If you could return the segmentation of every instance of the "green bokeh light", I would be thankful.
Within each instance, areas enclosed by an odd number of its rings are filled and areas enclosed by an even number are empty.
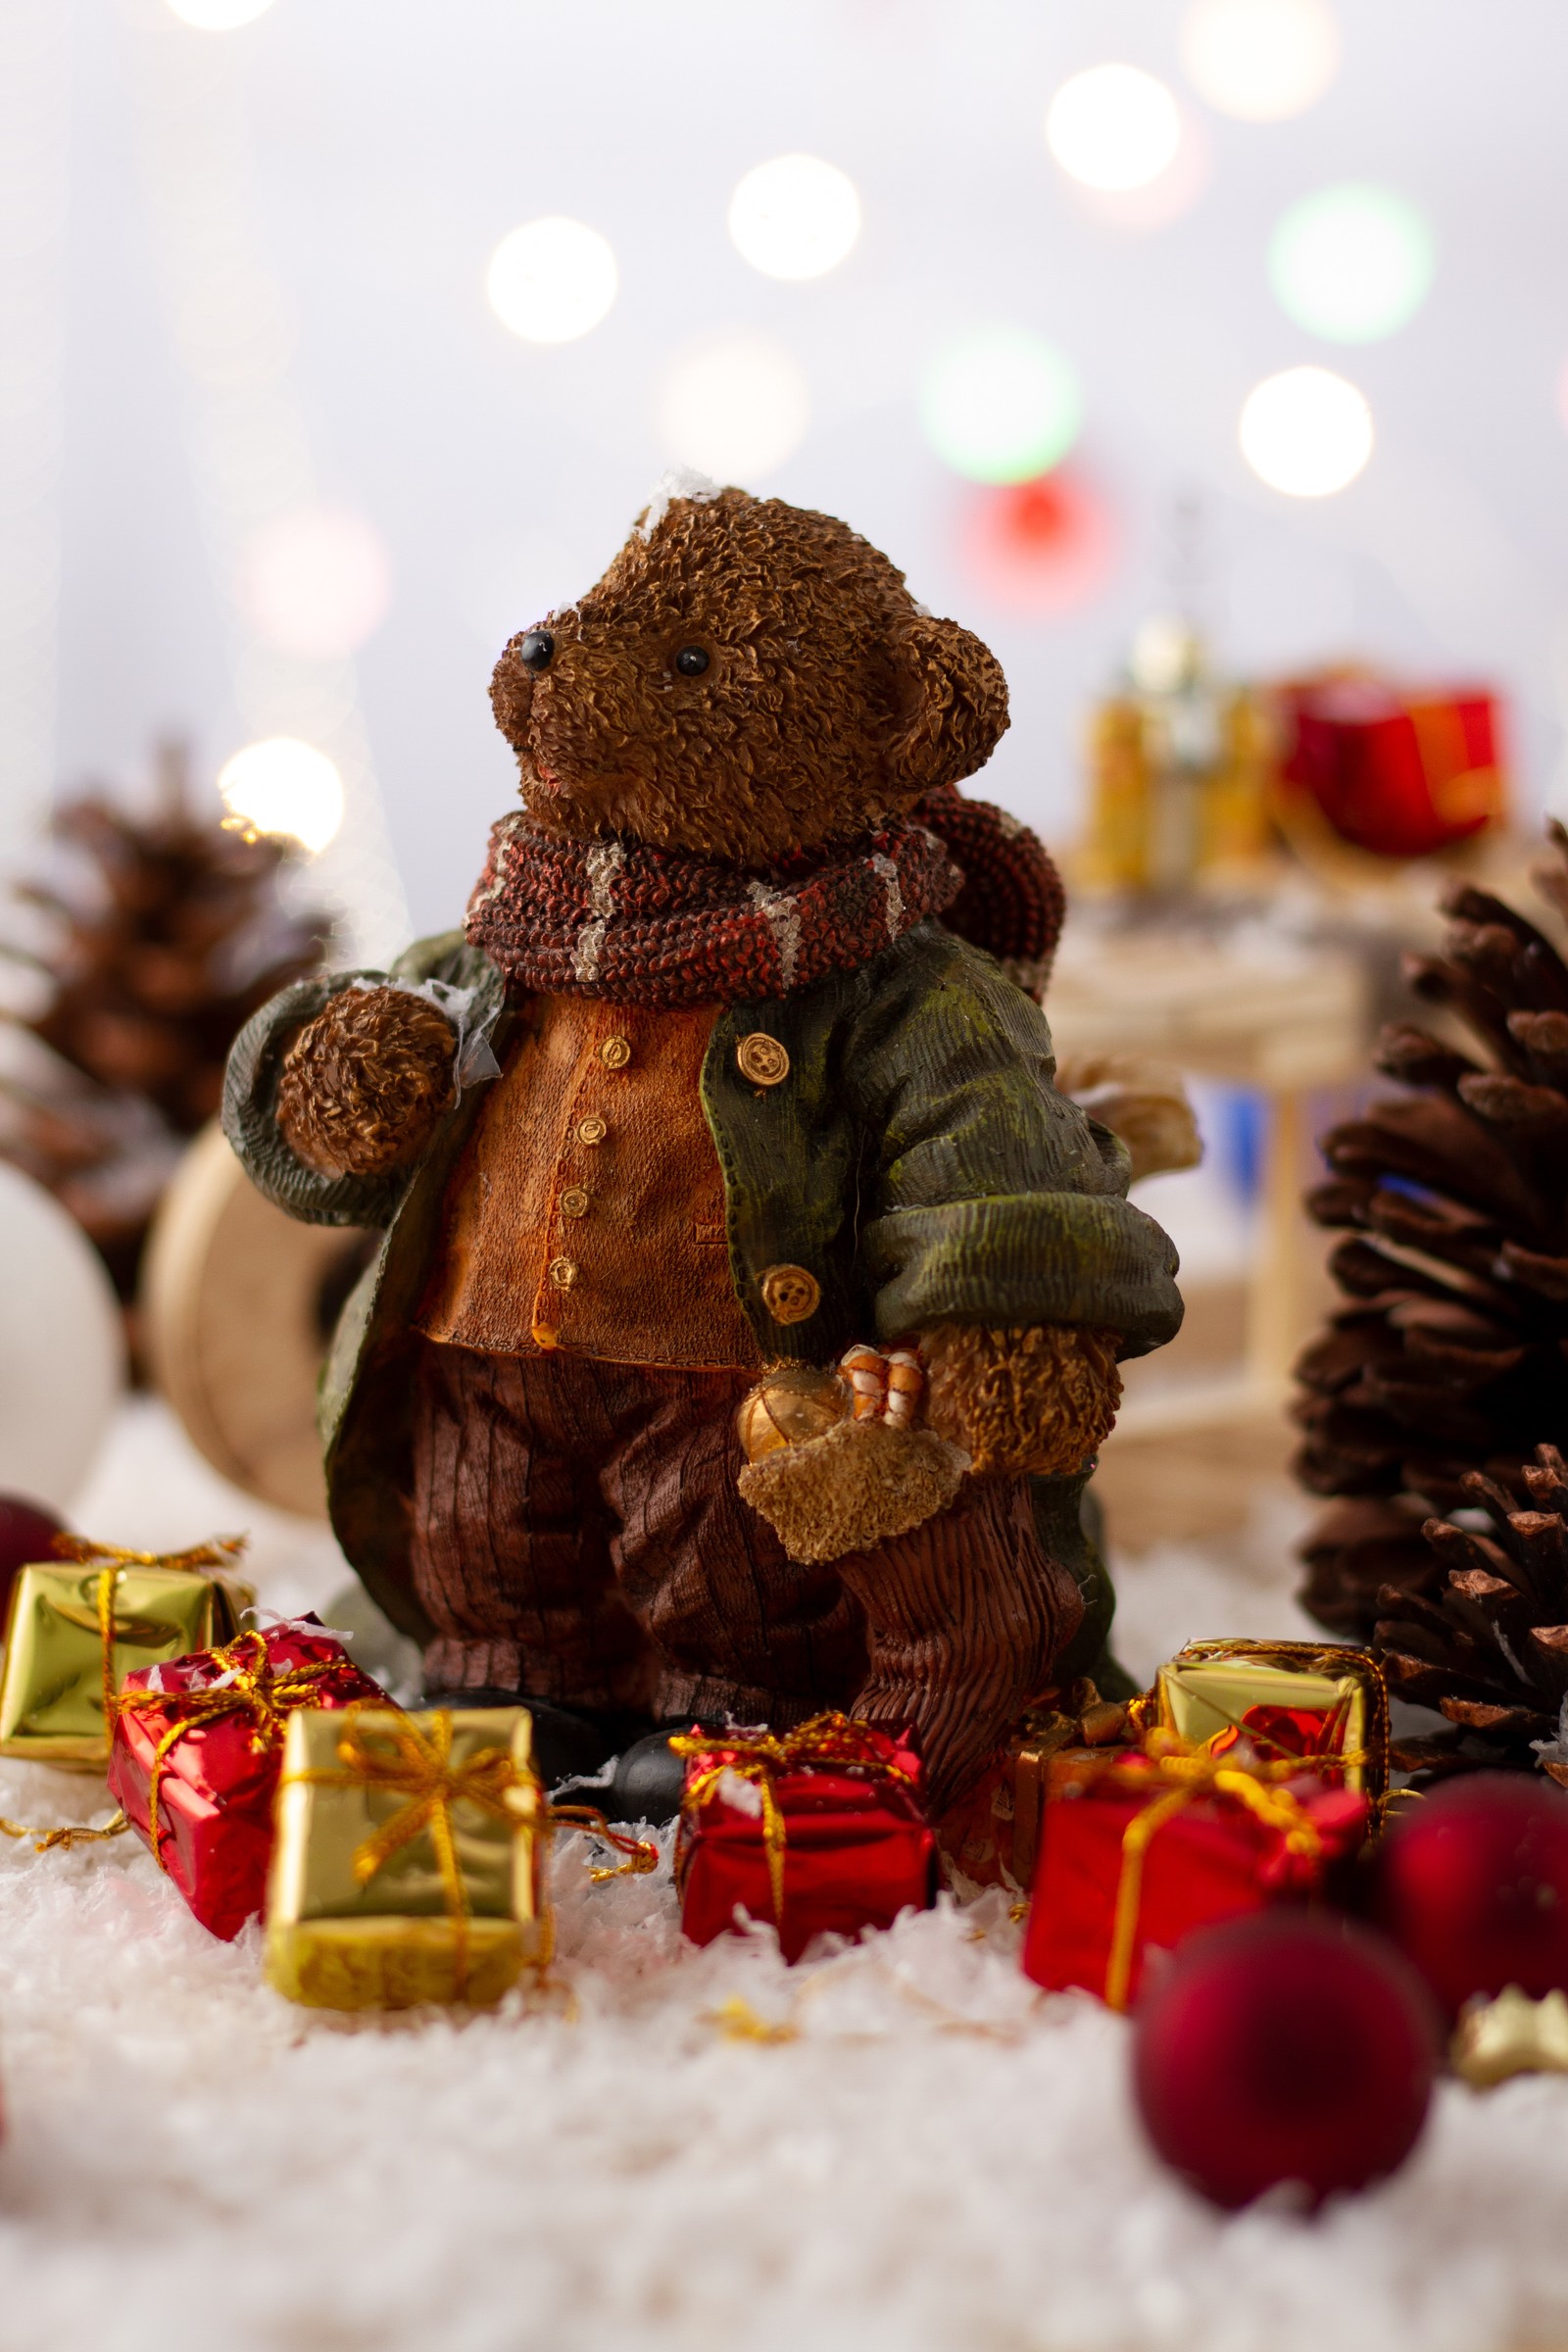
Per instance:
[[[1084,405],[1076,377],[1069,364],[1044,339],[1024,329],[998,328],[968,336],[941,353],[927,372],[920,404],[921,421],[930,444],[943,461],[970,479],[993,484],[1014,483],[1046,472],[1066,455],[1080,431]]]
[[[1376,341],[1395,332],[1414,317],[1429,289],[1435,270],[1434,238],[1421,213],[1406,199],[1374,185],[1350,183],[1325,189],[1293,205],[1279,220],[1269,246],[1268,270],[1271,287],[1282,308],[1297,324],[1328,340],[1352,343]]]

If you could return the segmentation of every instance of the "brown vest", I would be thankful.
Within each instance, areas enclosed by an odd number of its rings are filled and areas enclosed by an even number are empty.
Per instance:
[[[734,1292],[726,1247],[724,1182],[699,1095],[701,1070],[717,1010],[713,1005],[675,1010],[617,1005],[572,995],[532,999],[525,1029],[482,1105],[449,1184],[439,1246],[418,1324],[433,1339],[497,1354],[525,1355],[555,1349],[625,1364],[750,1370],[761,1361],[754,1336]]]

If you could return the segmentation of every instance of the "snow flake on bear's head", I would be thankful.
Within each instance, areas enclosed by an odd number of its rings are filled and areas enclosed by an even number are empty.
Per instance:
[[[711,503],[721,495],[721,487],[704,474],[686,467],[675,467],[665,471],[655,486],[647,506],[634,524],[637,535],[646,542],[664,518],[672,503],[683,500],[697,505]]]

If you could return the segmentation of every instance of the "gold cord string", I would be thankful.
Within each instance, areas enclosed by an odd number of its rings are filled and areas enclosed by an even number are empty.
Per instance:
[[[75,1844],[110,1840],[125,1833],[131,1827],[123,1811],[118,1810],[109,1824],[100,1829],[79,1825],[64,1825],[51,1829],[20,1824],[0,1816],[0,1834],[16,1839],[33,1839],[35,1852],[42,1853],[57,1847],[67,1851]]]

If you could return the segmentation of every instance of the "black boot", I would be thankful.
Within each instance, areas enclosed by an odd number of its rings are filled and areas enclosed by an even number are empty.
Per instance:
[[[680,1811],[685,1776],[685,1759],[674,1754],[669,1747],[670,1737],[691,1731],[690,1720],[682,1719],[633,1742],[620,1757],[604,1809],[612,1820],[662,1826],[674,1819]],[[714,1740],[722,1740],[722,1732],[713,1730]]]
[[[532,1720],[534,1766],[547,1790],[566,1779],[596,1776],[623,1745],[627,1727],[623,1721],[493,1687],[452,1690],[426,1690],[421,1708],[475,1709],[526,1707]]]

